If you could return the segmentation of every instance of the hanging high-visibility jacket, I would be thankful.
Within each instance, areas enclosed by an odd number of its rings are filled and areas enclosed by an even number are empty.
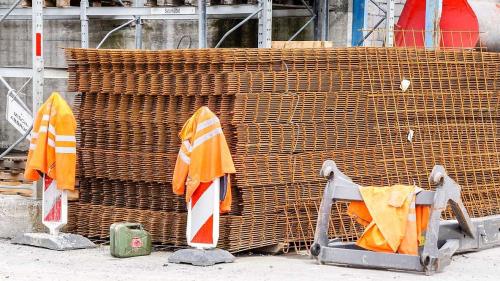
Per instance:
[[[423,233],[427,227],[430,210],[428,206],[421,206],[415,207],[416,195],[421,189],[414,186],[398,185],[387,187],[360,187],[360,192],[364,202],[353,202],[349,205],[348,214],[365,227],[365,230],[356,243],[359,246],[366,249],[381,252],[386,252],[397,253],[412,255],[418,255],[418,247],[423,241]]]
[[[208,183],[219,177],[235,172],[233,161],[218,117],[207,107],[201,107],[187,120],[179,134],[182,143],[178,154],[173,177],[173,192],[178,195],[185,194],[188,203],[192,195],[201,183]],[[230,211],[231,205],[231,186],[228,178],[226,195],[220,205],[220,212],[226,212]]]
[[[76,156],[76,141],[75,137],[76,127],[76,121],[70,107],[62,97],[55,91],[40,108],[34,121],[31,136],[29,151],[24,175],[26,179],[33,180],[39,180],[41,174],[46,174],[51,178],[56,180],[58,189],[74,190],[75,184]]]

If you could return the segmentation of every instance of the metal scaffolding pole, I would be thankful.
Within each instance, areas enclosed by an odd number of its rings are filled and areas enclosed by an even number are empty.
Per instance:
[[[198,43],[199,48],[207,48],[207,17],[206,4],[206,0],[198,0]]]
[[[80,11],[81,31],[81,47],[84,48],[88,48],[89,46],[89,35],[88,31],[89,23],[89,19],[87,15],[87,10],[89,6],[89,1],[87,0],[81,0],[80,5]]]
[[[191,6],[185,6],[173,7],[169,6],[159,7],[131,7],[110,6],[106,7],[88,7],[87,14],[90,19],[117,20],[128,20],[138,16],[145,20],[198,20],[198,13],[195,7]],[[212,19],[239,19],[243,18],[250,13],[258,9],[257,4],[239,4],[235,5],[220,5],[206,6],[207,18]],[[50,8],[44,9],[44,19],[59,20],[78,19],[80,16],[80,7],[71,6],[63,8]],[[306,9],[298,8],[292,9],[277,9],[272,11],[273,17],[306,17],[310,14]],[[31,8],[15,8],[6,20],[27,20],[31,19],[32,12]],[[0,8],[0,14],[4,14],[9,8]]]
[[[395,5],[394,0],[387,0],[386,22],[386,29],[385,46],[388,47],[393,47],[394,45],[394,26],[395,22],[394,15],[395,11],[394,10]]]
[[[348,43],[348,46],[359,46],[360,42],[363,42],[364,33],[365,25],[365,13],[366,9],[365,8],[367,4],[365,0],[351,0],[350,3],[352,12],[351,27],[349,31],[348,29],[348,34],[350,34],[350,43]]]
[[[259,19],[258,28],[258,48],[270,48],[272,41],[272,0],[259,0],[259,9],[262,9],[262,11],[258,13],[258,21]]]
[[[425,27],[425,47],[431,49],[439,47],[439,24],[441,15],[442,5],[442,0],[426,0]]]
[[[142,21],[140,16],[136,16],[135,19],[135,48],[138,49],[142,49]],[[143,7],[144,5],[144,1],[142,0],[135,0],[134,2],[134,6],[137,7]]]
[[[318,0],[314,2],[313,10],[316,16],[314,23],[314,40],[319,41],[329,41],[329,0]]]
[[[33,109],[32,107],[33,116],[36,116],[38,110],[43,103],[44,70],[43,47],[43,10],[44,0],[32,0],[32,12],[33,10],[32,19],[32,66],[33,70],[32,83],[32,99]],[[42,194],[41,189],[42,185],[34,181],[33,186],[33,190],[32,194],[34,198],[41,199]]]

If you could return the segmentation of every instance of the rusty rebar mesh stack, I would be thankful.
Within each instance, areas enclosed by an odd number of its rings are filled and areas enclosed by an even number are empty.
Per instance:
[[[334,159],[340,168],[356,182],[364,185],[415,184],[430,189],[427,178],[434,164],[443,164],[454,179],[462,185],[463,198],[468,211],[475,217],[498,213],[500,204],[499,109],[500,54],[462,50],[431,51],[393,48],[345,48],[341,49],[221,49],[150,51],[67,49],[70,91],[79,92],[75,104],[78,120],[80,201],[71,205],[69,229],[91,237],[107,238],[110,223],[126,220],[142,222],[151,232],[155,243],[179,246],[185,245],[185,199],[172,193],[170,182],[180,143],[177,135],[183,124],[198,107],[206,105],[219,116],[235,162],[237,172],[234,176],[232,212],[221,217],[220,246],[234,252],[285,242],[297,245],[307,245],[313,237],[317,213],[325,183],[318,175],[322,162],[327,159]],[[330,235],[348,240],[357,238],[362,230],[347,216],[345,203],[337,203],[334,210],[341,215],[332,217]],[[412,83],[405,93],[398,88],[404,78]]]

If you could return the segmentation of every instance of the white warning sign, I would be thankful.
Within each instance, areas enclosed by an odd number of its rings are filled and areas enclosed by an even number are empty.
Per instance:
[[[6,117],[9,123],[17,129],[21,134],[25,134],[33,123],[33,119],[30,113],[23,108],[23,107],[17,100],[10,96],[7,96],[7,104]]]

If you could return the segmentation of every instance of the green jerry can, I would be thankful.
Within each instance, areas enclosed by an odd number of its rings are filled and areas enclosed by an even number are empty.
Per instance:
[[[110,226],[110,252],[113,257],[123,258],[130,257],[148,255],[151,253],[152,246],[151,235],[143,228],[142,224],[138,223],[120,222],[122,223],[115,223]]]

